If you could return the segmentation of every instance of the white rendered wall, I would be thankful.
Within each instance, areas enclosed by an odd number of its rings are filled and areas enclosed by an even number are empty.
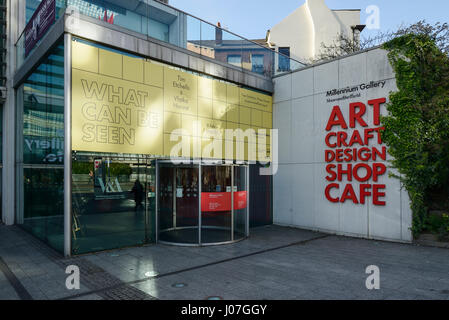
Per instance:
[[[339,105],[346,119],[349,115],[349,102],[362,102],[366,104],[368,100],[386,97],[388,102],[390,92],[396,90],[396,81],[385,51],[380,48],[326,63],[313,66],[303,70],[275,78],[275,88],[273,114],[274,128],[279,130],[279,171],[274,177],[274,223],[277,224],[358,237],[405,242],[410,242],[412,238],[410,229],[412,221],[408,195],[401,189],[400,182],[388,175],[390,168],[380,179],[378,183],[386,185],[386,206],[374,206],[369,196],[365,205],[354,203],[350,201],[343,203],[332,203],[326,199],[324,192],[328,184],[324,151],[327,147],[325,143],[326,127],[334,105]],[[328,102],[327,91],[335,89],[341,89],[381,80],[385,81],[385,87],[361,91],[361,97],[335,102]],[[372,113],[368,112],[363,118],[369,126],[373,125]],[[382,115],[387,112],[384,104],[381,109]],[[360,184],[355,181],[351,183],[355,188]],[[342,189],[347,182],[340,182],[340,188]],[[356,129],[363,130],[358,124]],[[338,128],[331,131],[340,131]]]
[[[305,4],[297,9],[278,24],[273,27],[270,31],[269,42],[273,44],[277,47],[290,47],[291,57],[307,61],[315,58],[321,50],[322,44],[331,45],[336,39],[340,32],[352,37],[352,31],[351,26],[360,24],[360,10],[342,10],[334,11],[329,9],[323,0],[306,0]]]
[[[292,57],[303,59],[307,59],[315,55],[315,47],[314,28],[312,18],[307,7],[305,5],[298,8],[280,23],[273,27],[270,31],[269,43],[274,43],[277,48],[282,47],[290,47],[290,53]]]

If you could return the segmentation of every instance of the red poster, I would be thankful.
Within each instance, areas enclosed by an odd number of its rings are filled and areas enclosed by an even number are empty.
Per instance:
[[[234,210],[238,210],[245,209],[247,206],[247,191],[242,191],[238,192],[235,192],[234,195]]]
[[[201,212],[214,212],[231,211],[231,192],[216,192],[214,193],[201,193]]]
[[[216,192],[214,193],[202,193],[201,198],[201,208],[202,212],[216,212],[231,211],[231,192]],[[241,191],[239,192],[234,192],[234,210],[239,210],[247,208],[247,191]]]

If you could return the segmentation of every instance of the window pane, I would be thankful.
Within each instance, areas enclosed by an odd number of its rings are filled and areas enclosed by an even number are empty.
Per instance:
[[[286,48],[279,48],[279,54],[280,52],[279,59],[279,70],[282,71],[289,71],[290,69],[290,58],[289,60],[290,54],[290,48],[288,47],[284,47]]]
[[[241,55],[228,55],[227,58],[227,62],[232,65],[236,66],[241,67]]]
[[[23,191],[23,199],[17,196],[17,223],[40,239],[44,241],[57,250],[63,252],[64,237],[63,216],[64,187],[63,183],[64,127],[64,48],[62,42],[26,80],[23,86],[23,113],[19,119],[18,127],[23,130],[23,141],[20,145],[23,149],[23,164],[18,165],[19,177],[23,176],[22,185],[19,185],[19,196]]]
[[[139,245],[150,242],[154,237],[154,228],[153,223],[154,219],[155,191],[155,171],[151,165],[147,165],[147,161],[138,157],[125,159],[104,157],[93,154],[89,156],[74,156],[72,163],[72,254],[80,254],[129,246]],[[150,215],[147,221],[146,214]]]
[[[264,55],[259,55],[256,54],[252,55],[252,71],[257,73],[262,74],[264,73]]]

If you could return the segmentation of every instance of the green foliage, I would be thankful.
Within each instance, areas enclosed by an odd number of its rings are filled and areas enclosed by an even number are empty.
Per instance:
[[[75,174],[89,174],[90,171],[93,171],[93,163],[85,162],[73,161],[72,164],[72,173]]]
[[[432,191],[437,190],[449,196],[449,58],[434,36],[433,29],[409,32],[388,42],[383,47],[389,51],[388,56],[396,74],[398,91],[390,94],[390,102],[387,106],[390,115],[382,118],[382,122],[385,127],[383,138],[389,149],[389,153],[395,158],[392,162],[393,166],[398,169],[402,183],[410,195],[413,218],[413,225],[412,230],[415,237],[421,233],[428,225],[428,211],[432,204]]]
[[[449,240],[449,215],[447,214],[444,214],[440,215],[430,215],[427,221],[426,225],[426,229],[433,233],[433,234],[437,235],[440,241]]]
[[[127,164],[115,163],[111,163],[110,166],[110,172],[111,176],[128,176],[132,174],[132,168]]]

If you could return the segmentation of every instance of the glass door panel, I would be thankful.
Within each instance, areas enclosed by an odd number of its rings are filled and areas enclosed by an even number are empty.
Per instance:
[[[246,237],[246,231],[248,208],[248,192],[247,171],[247,167],[243,166],[235,166],[234,169],[234,234],[234,240],[242,239]]]
[[[155,223],[156,205],[156,165],[155,161],[148,161],[146,168],[146,173],[145,182],[146,180],[145,189],[145,209],[146,213],[145,215],[146,219],[145,223],[146,235],[146,243],[156,242],[156,227]]]
[[[149,178],[146,159],[104,157],[94,155],[87,156],[75,156],[72,163],[72,250],[74,254],[79,254],[143,244],[149,241],[147,220],[148,206],[148,182]]]
[[[201,219],[201,240],[202,244],[209,244],[232,241],[232,236],[231,232],[232,226],[232,209],[231,205],[232,189],[232,180],[231,178],[232,166],[202,166],[202,184],[201,207],[202,214]]]
[[[199,223],[199,186],[198,184],[199,166],[175,166],[170,163],[159,163],[159,241],[166,242],[184,244],[199,244],[199,238],[198,227]]]
[[[175,228],[175,224],[173,218],[173,210],[175,206],[173,202],[174,196],[174,187],[174,176],[176,169],[172,167],[161,165],[159,171],[159,220],[159,228],[160,232],[161,232]],[[165,239],[160,239],[163,241]]]

